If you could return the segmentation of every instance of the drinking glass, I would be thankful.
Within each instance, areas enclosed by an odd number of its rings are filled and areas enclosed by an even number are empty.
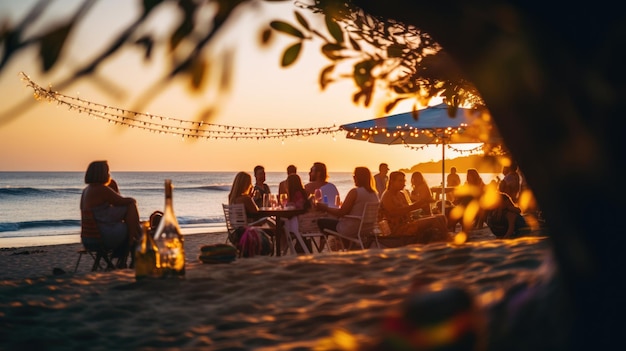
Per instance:
[[[288,195],[284,193],[283,193],[279,195],[280,199],[280,205],[284,208],[288,207],[287,206],[288,200]]]
[[[314,194],[314,198],[316,203],[321,203],[323,197],[321,189],[317,188],[319,189],[315,189]]]
[[[335,197],[335,203],[334,201],[335,207],[340,208],[341,206],[341,200],[340,195],[337,194]]]
[[[273,209],[277,208],[278,204],[278,203],[277,199],[276,194],[269,194],[270,196],[270,207]]]
[[[270,199],[269,195],[271,194],[263,194],[263,198],[262,207],[265,208],[269,208],[270,206]]]

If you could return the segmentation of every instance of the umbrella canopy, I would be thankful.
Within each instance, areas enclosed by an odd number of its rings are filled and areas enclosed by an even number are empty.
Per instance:
[[[346,137],[350,139],[361,140],[375,143],[391,145],[398,144],[442,144],[442,187],[445,186],[445,144],[471,143],[482,143],[486,140],[493,142],[500,142],[492,136],[489,140],[485,127],[486,123],[483,117],[485,111],[475,109],[457,108],[454,115],[449,114],[450,107],[444,103],[420,110],[341,125],[339,128],[348,132]],[[442,213],[445,213],[445,200],[441,201]],[[442,200],[444,192],[442,188]]]

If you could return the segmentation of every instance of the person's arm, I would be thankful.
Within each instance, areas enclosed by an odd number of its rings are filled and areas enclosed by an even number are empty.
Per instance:
[[[117,206],[121,206],[131,204],[136,204],[136,199],[129,197],[122,197],[119,193],[115,192],[112,188],[106,186],[102,188],[102,195],[105,201],[113,205]]]
[[[109,184],[107,186],[112,189],[117,193],[119,194],[120,193],[118,185],[116,181],[112,178],[110,178]]]
[[[390,217],[395,218],[403,216],[416,209],[420,208],[419,203],[413,203],[409,205],[400,199],[399,196],[405,196],[401,193],[391,193],[387,191],[383,196],[381,200],[382,204],[385,209],[386,214]]]
[[[259,209],[258,207],[251,197],[245,196],[241,197],[241,201],[244,205],[246,213],[251,214],[258,213]]]
[[[316,208],[322,211],[324,211],[334,216],[340,217],[346,215],[350,213],[356,201],[357,195],[356,188],[352,188],[348,193],[345,199],[340,208],[336,208],[330,207],[327,204],[321,203],[316,204]]]

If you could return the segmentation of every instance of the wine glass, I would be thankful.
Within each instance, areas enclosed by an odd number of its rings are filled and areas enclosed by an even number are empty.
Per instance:
[[[335,197],[335,201],[334,203],[336,208],[340,208],[341,206],[341,200],[340,195],[336,195]]]
[[[314,198],[316,203],[321,203],[323,197],[321,189],[317,188],[319,189],[315,189],[314,194]]]
[[[270,194],[270,207],[273,209],[277,208],[278,204],[278,203],[277,199],[276,194]]]
[[[280,201],[280,205],[281,203],[282,208],[286,208],[287,207],[288,199],[288,195],[284,193],[283,193],[279,195]]]

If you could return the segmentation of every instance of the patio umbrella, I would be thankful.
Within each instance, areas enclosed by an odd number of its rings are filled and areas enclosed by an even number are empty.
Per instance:
[[[484,111],[475,109],[457,108],[456,112],[452,117],[449,113],[449,106],[444,103],[419,110],[342,125],[339,128],[348,132],[345,138],[367,141],[373,143],[392,145],[397,144],[416,144],[431,145],[440,144],[442,148],[442,192],[441,211],[445,213],[444,189],[445,183],[445,147],[449,144],[472,143],[483,143],[486,137],[481,135],[487,132],[483,117]],[[489,142],[499,142],[498,138],[492,136]]]

